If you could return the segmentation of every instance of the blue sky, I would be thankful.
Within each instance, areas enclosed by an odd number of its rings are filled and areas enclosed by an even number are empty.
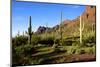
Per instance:
[[[36,31],[39,26],[46,26],[47,23],[49,27],[52,27],[60,23],[60,14],[62,10],[63,14],[63,20],[70,19],[68,20],[72,20],[74,19],[78,16],[84,12],[85,8],[85,6],[79,5],[59,4],[54,4],[44,3],[28,2],[18,2],[17,0],[17,2],[14,0],[12,0],[12,36],[15,36],[18,32],[19,31],[20,31],[20,35],[23,31],[27,31],[29,20],[29,16],[32,16],[32,30],[35,31]]]

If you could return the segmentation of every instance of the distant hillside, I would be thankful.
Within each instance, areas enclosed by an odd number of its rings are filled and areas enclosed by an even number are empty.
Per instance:
[[[83,12],[81,16],[82,16],[82,22],[84,22],[84,32],[89,31],[87,32],[91,31],[94,26],[95,26],[96,22],[96,7],[94,6],[86,6],[86,8],[85,12]],[[64,35],[69,35],[73,34],[71,35],[75,34],[78,35],[79,33],[79,17],[76,18],[76,19],[69,21],[65,21],[63,22],[63,26],[62,26],[64,30],[63,29]]]
[[[87,32],[91,32],[94,28],[95,30],[96,20],[96,7],[94,6],[86,6],[86,8],[84,12],[83,12],[81,16],[82,16],[82,22],[84,22],[84,32],[83,33]],[[79,26],[80,28],[79,23],[80,25],[79,19],[79,15],[76,19],[72,20],[64,20],[60,25],[62,25],[62,28],[63,36],[67,37],[65,36],[71,36],[71,35],[75,36],[73,35],[78,36],[79,36]],[[40,26],[36,32],[38,34],[42,34],[46,32],[51,35],[52,32],[54,32],[58,34],[59,31],[59,25],[57,25],[52,28],[46,27],[44,27]],[[59,36],[60,35],[58,35],[58,36]]]

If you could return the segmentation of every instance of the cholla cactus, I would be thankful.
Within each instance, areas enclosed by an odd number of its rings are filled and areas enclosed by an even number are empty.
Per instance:
[[[84,22],[82,22],[82,19],[80,15],[80,44],[82,44],[82,33],[84,29]]]

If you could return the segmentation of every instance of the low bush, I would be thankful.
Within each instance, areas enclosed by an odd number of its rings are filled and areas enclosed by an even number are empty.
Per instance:
[[[33,45],[39,44],[38,43],[40,40],[41,42],[41,37],[37,35],[32,35],[32,41],[31,41]]]
[[[49,46],[52,46],[54,43],[54,38],[52,37],[45,37],[47,38],[43,38],[37,42],[39,43],[37,44],[44,44],[45,46],[45,44]]]
[[[20,34],[20,36],[12,38],[12,44],[15,46],[19,46],[25,44],[27,44],[28,40],[28,37],[26,36],[21,36]]]
[[[71,54],[75,54],[77,49],[79,48],[76,46],[71,46],[67,48],[68,53],[67,51],[67,53],[70,55]]]
[[[77,49],[75,54],[85,54],[86,53],[84,49]]]
[[[90,32],[92,33],[85,34],[83,37],[83,41],[84,45],[89,46],[93,46],[93,43],[96,43],[96,39],[95,32],[94,33]]]
[[[34,49],[33,45],[27,44],[26,45],[22,45],[15,47],[17,46],[14,47],[13,45],[13,64],[20,64],[29,63],[30,61],[30,59],[29,59],[32,55],[33,54],[37,52],[35,48]]]

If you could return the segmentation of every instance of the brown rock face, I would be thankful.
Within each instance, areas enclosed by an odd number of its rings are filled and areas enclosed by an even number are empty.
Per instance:
[[[96,7],[94,6],[86,6],[86,10],[85,11],[82,15],[82,16],[86,22],[87,19],[87,22],[95,22],[96,18]]]
[[[91,29],[93,24],[95,27],[96,21],[96,6],[88,6],[90,5],[86,6],[86,7],[85,11],[81,14],[82,18],[82,22],[84,22],[85,26],[85,30],[91,31],[90,27]],[[76,19],[67,21],[68,20],[63,21],[63,25],[64,33],[68,33],[66,34],[63,35],[71,34],[77,32],[76,34],[78,35],[79,33],[79,22],[80,24],[79,19],[79,15]]]
[[[86,9],[85,12],[83,12],[83,14],[81,15],[82,16],[82,18],[84,21],[88,21],[88,22],[95,22],[96,21],[96,6],[90,6],[88,5],[88,6],[86,6]],[[79,21],[79,17],[76,18],[77,18],[71,21],[64,21],[64,24],[67,24],[68,23],[69,24],[70,22],[78,22]],[[72,23],[71,24],[72,24]],[[73,24],[74,24],[74,23]]]

